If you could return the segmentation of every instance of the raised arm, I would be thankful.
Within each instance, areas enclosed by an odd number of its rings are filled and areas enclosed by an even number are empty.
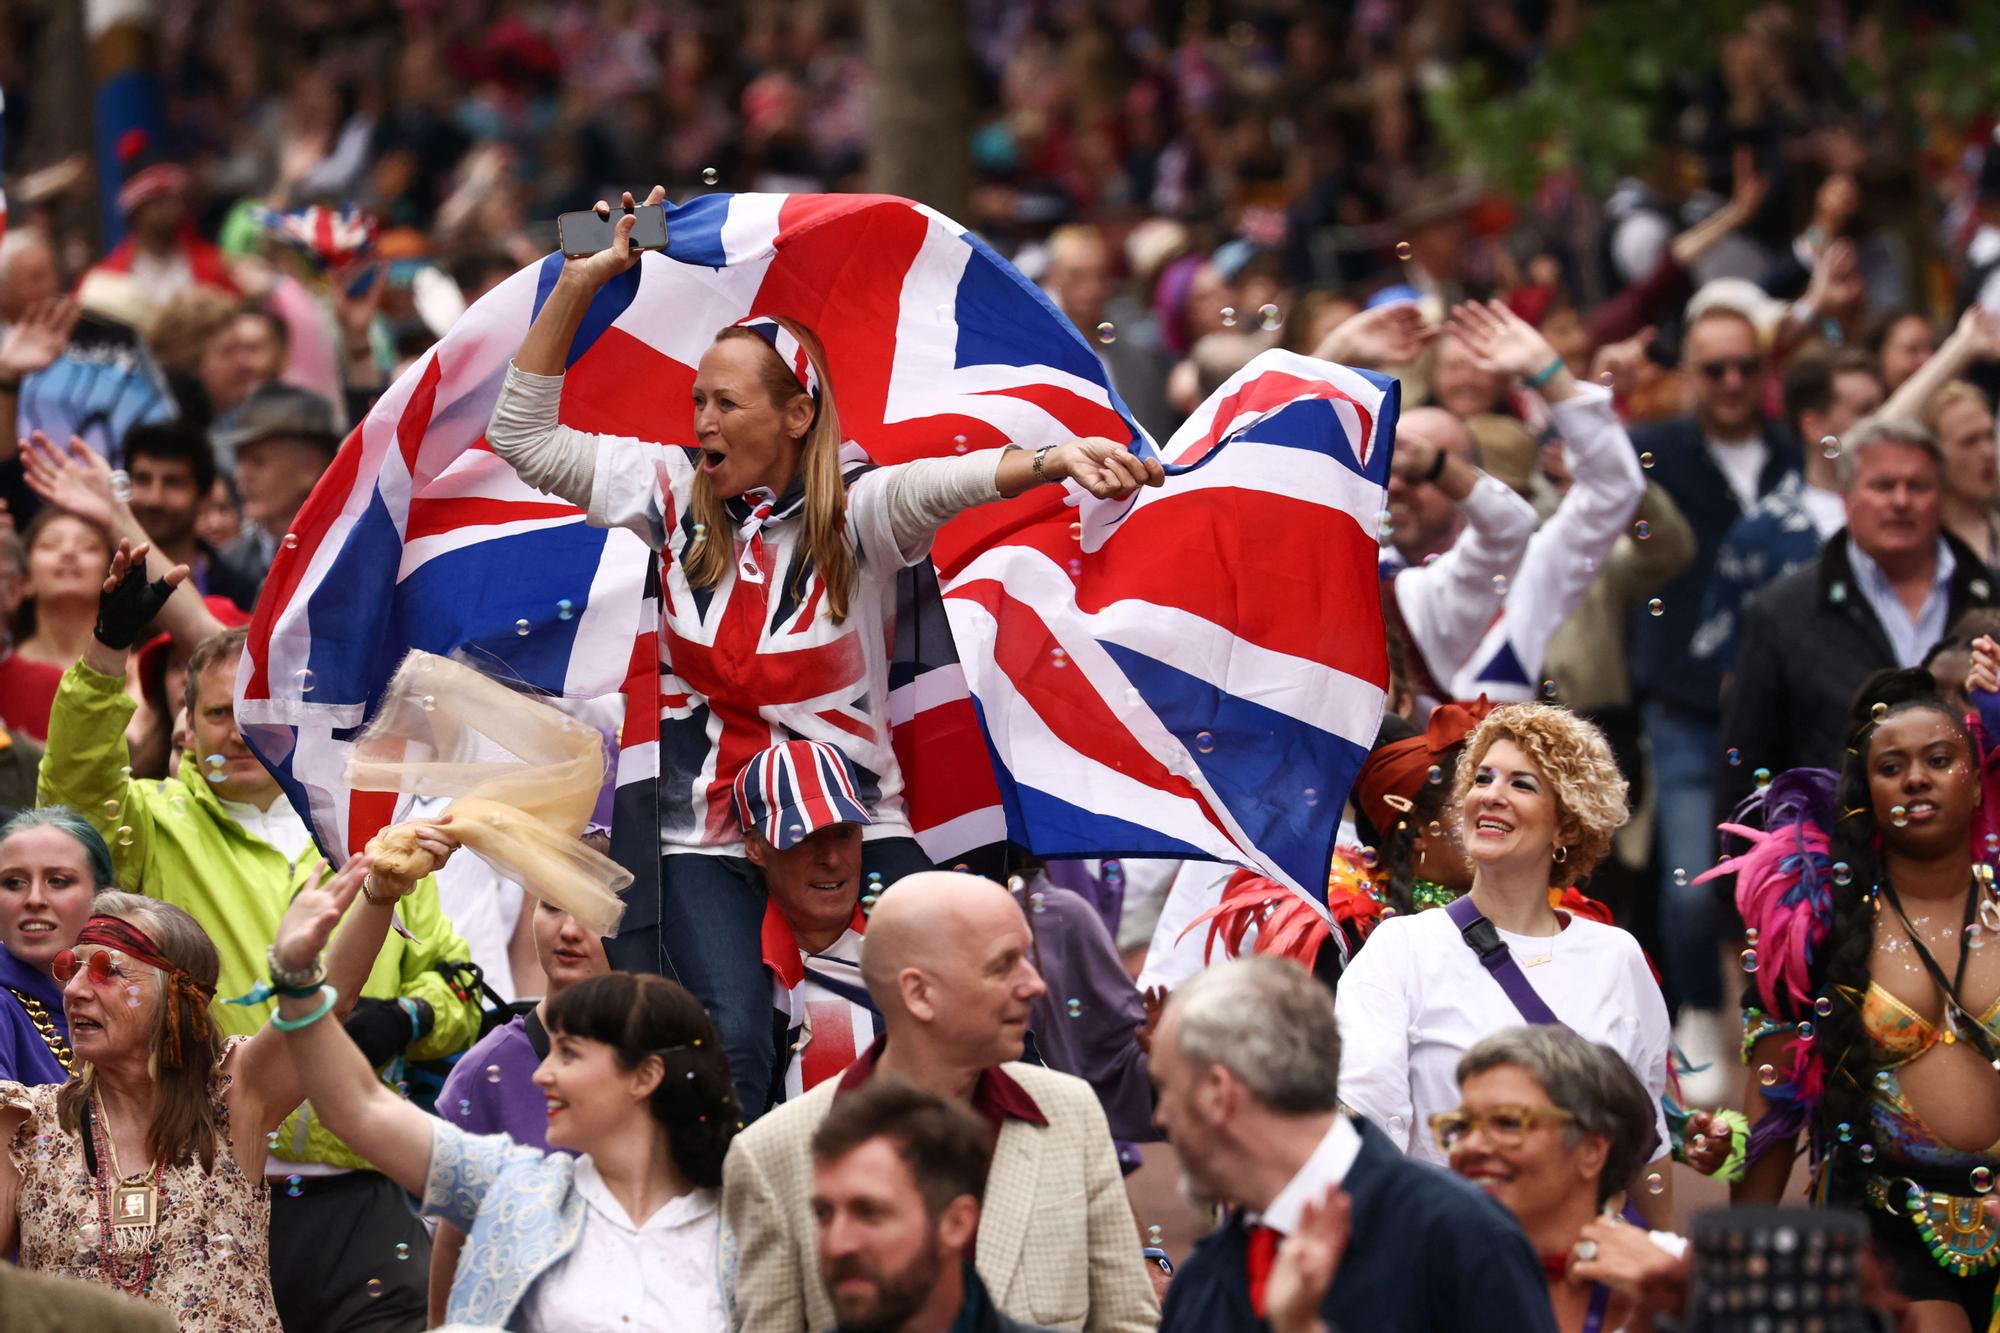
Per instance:
[[[1930,401],[1948,383],[1959,376],[1974,359],[1990,359],[2000,355],[2000,318],[1975,304],[1964,312],[1954,330],[1931,356],[1898,388],[1881,410],[1880,416],[1920,421]]]
[[[14,458],[19,447],[16,431],[19,414],[19,398],[25,378],[47,368],[64,352],[80,315],[80,303],[74,298],[52,298],[30,308],[0,336],[0,464]]]
[[[255,1064],[277,1085],[277,1094],[309,1097],[321,1121],[354,1150],[410,1193],[422,1195],[431,1156],[433,1119],[383,1085],[340,1023],[340,1008],[365,980],[387,929],[394,898],[379,892],[356,907],[326,960],[323,986],[305,988],[303,996],[281,989],[277,1015],[249,1044],[257,1051]],[[278,973],[302,976],[315,972],[326,941],[360,890],[371,863],[357,856],[327,886],[302,890],[281,922],[273,950]],[[263,1054],[266,1046],[280,1046],[289,1057],[293,1082],[287,1086],[278,1061]],[[276,1094],[264,1103],[269,1128],[291,1108],[278,1108]]]

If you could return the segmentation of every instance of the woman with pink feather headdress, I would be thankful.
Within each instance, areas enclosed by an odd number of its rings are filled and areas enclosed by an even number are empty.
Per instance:
[[[2000,1230],[1984,1205],[2000,1162],[2000,946],[2000,908],[1990,864],[1975,857],[1986,788],[1979,729],[1943,698],[1923,670],[1894,670],[1870,677],[1851,708],[1852,739],[1840,772],[1793,769],[1754,793],[1724,832],[1750,845],[1704,877],[1733,874],[1746,933],[1745,1055],[1751,1160],[1736,1201],[1772,1204],[1784,1194],[1802,1132],[1811,1158],[1814,1201],[1865,1210],[1877,1246],[1922,1330],[1988,1329],[2000,1276]]]

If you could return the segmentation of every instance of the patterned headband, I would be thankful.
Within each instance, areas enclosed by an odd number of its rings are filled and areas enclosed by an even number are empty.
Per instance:
[[[750,330],[768,343],[817,406],[820,399],[818,380],[811,361],[799,339],[777,321],[769,317],[753,316],[738,321],[734,326]]]
[[[142,963],[159,969],[164,975],[163,997],[166,1005],[163,1062],[169,1069],[182,1067],[184,1059],[180,1038],[181,1017],[184,1006],[198,1040],[208,1037],[208,1004],[215,990],[195,980],[186,970],[165,957],[147,933],[126,919],[100,914],[91,917],[77,937],[76,945],[92,944],[120,951]]]

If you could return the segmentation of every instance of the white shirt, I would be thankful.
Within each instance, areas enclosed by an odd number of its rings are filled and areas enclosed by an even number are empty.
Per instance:
[[[1467,523],[1451,547],[1426,565],[1401,568],[1402,560],[1391,546],[1383,549],[1382,568],[1394,572],[1393,594],[1416,651],[1441,685],[1447,685],[1453,671],[1494,621],[1536,528],[1535,509],[1498,479],[1482,474],[1460,507]]]
[[[1733,492],[1740,510],[1747,513],[1755,506],[1759,497],[1759,480],[1770,451],[1761,437],[1742,442],[1723,442],[1710,437],[1705,439],[1705,445]]]
[[[1573,484],[1553,514],[1533,535],[1505,591],[1500,614],[1476,642],[1462,642],[1458,659],[1447,662],[1426,655],[1426,663],[1456,699],[1474,699],[1483,693],[1497,703],[1535,699],[1549,641],[1589,590],[1615,543],[1630,527],[1645,490],[1645,476],[1626,432],[1616,416],[1610,391],[1598,385],[1580,384],[1575,396],[1551,405],[1550,415],[1561,437]]]
[[[1305,1205],[1320,1203],[1330,1186],[1341,1184],[1357,1157],[1361,1144],[1360,1135],[1346,1115],[1338,1113],[1327,1133],[1293,1178],[1283,1187],[1255,1222],[1287,1236],[1297,1229]]]
[[[1143,991],[1156,986],[1171,990],[1206,967],[1207,926],[1188,930],[1196,917],[1218,904],[1226,884],[1239,867],[1230,864],[1202,861],[1183,861],[1172,882],[1159,915],[1137,986]],[[1249,954],[1256,930],[1254,924],[1244,937],[1242,952]]]
[[[1846,525],[1845,501],[1842,494],[1805,483],[1800,490],[1800,504],[1823,543]]]
[[[1342,1047],[1339,1089],[1342,1102],[1377,1125],[1405,1152],[1426,1162],[1446,1162],[1429,1129],[1429,1116],[1461,1104],[1454,1071],[1461,1055],[1478,1041],[1502,1029],[1526,1024],[1442,909],[1389,918],[1381,923],[1341,977],[1335,1000]],[[1582,1036],[1618,1050],[1654,1100],[1660,1149],[1669,1142],[1660,1096],[1665,1089],[1670,1029],[1665,1002],[1635,939],[1621,929],[1575,916],[1552,940],[1499,932],[1535,991],[1562,1022]],[[1548,953],[1550,962],[1529,967]]]
[[[251,803],[219,799],[220,806],[250,835],[270,845],[295,864],[314,847],[311,832],[288,799],[281,794],[263,811]]]
[[[698,1189],[670,1201],[637,1226],[611,1193],[589,1157],[577,1161],[574,1181],[586,1205],[583,1227],[575,1245],[533,1282],[515,1317],[514,1327],[532,1333],[721,1333],[728,1328],[720,1264],[721,1213],[717,1191]]]

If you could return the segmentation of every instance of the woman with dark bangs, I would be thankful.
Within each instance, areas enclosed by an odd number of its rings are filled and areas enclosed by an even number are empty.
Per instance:
[[[1724,825],[1753,846],[1712,873],[1735,873],[1737,901],[1747,928],[1744,1053],[1749,1068],[1750,1162],[1737,1202],[1775,1204],[1783,1193],[1802,1130],[1812,1157],[1814,1201],[1865,1210],[1878,1249],[1922,1330],[1983,1330],[1992,1316],[2000,1262],[2000,1231],[1985,1206],[2000,1155],[2000,974],[2000,898],[1973,845],[1983,794],[1980,751],[1962,713],[1942,697],[1928,671],[1880,672],[1863,685],[1850,712],[1853,735],[1841,773],[1796,769],[1773,780],[1745,806],[1760,828]]]
[[[467,1234],[448,1302],[448,1322],[524,1330],[723,1330],[728,1326],[720,1260],[721,1219],[718,1194],[723,1158],[738,1125],[728,1065],[710,1019],[688,991],[658,976],[613,973],[580,981],[549,1002],[546,1020],[552,1047],[533,1077],[548,1099],[548,1142],[578,1157],[520,1146],[503,1135],[474,1136],[411,1105],[382,1083],[339,1024],[319,1022],[325,999],[312,989],[281,990],[280,1013],[305,1090],[325,1124],[385,1174],[422,1199],[424,1210]],[[324,928],[283,933],[272,951],[277,972],[310,975],[327,938]]]

